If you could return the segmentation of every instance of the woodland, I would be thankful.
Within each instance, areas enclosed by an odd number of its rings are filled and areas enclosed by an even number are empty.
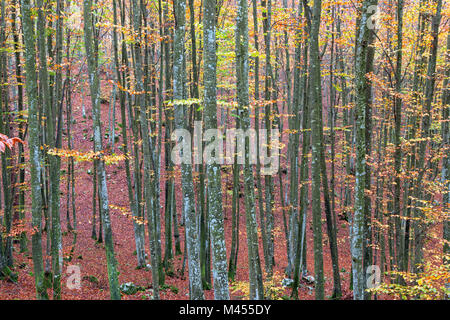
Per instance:
[[[442,300],[450,298],[450,25],[449,0],[0,0],[0,300],[161,300],[329,300]]]

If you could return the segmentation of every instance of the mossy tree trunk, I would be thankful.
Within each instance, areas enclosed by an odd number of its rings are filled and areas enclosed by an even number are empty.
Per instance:
[[[92,107],[92,113],[94,137],[94,152],[99,152],[101,155],[103,151],[101,128],[100,89],[100,84],[98,72],[98,49],[94,45],[94,26],[92,16],[92,0],[83,0],[84,31],[84,36],[87,59]],[[105,162],[100,156],[97,167],[97,173],[101,216],[104,236],[110,293],[111,299],[119,301],[121,297],[119,288],[118,277],[117,262],[114,251],[114,244],[110,218],[108,192],[106,177]]]

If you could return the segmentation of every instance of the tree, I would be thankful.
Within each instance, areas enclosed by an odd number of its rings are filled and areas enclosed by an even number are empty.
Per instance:
[[[363,2],[361,9],[361,17],[358,23],[358,28],[356,34],[355,64],[356,112],[355,119],[356,141],[356,165],[355,198],[354,213],[352,221],[351,246],[352,261],[353,297],[356,301],[364,299],[364,290],[365,286],[364,281],[363,259],[364,247],[364,231],[366,203],[366,197],[365,193],[366,183],[366,129],[367,91],[370,90],[366,76],[366,71],[367,57],[369,49],[369,21],[371,14],[369,10],[369,6],[376,5],[376,1],[369,0]]]
[[[26,89],[28,100],[28,109],[29,117],[28,121],[29,131],[29,137],[28,142],[29,146],[30,160],[31,197],[32,201],[32,225],[34,229],[34,233],[32,236],[32,250],[36,293],[37,299],[48,299],[48,295],[44,281],[44,269],[41,238],[42,239],[41,229],[42,209],[41,178],[41,161],[39,137],[38,106],[38,93],[36,67],[35,34],[35,29],[31,17],[31,5],[30,0],[21,0],[23,34],[24,32],[25,53]]]
[[[319,40],[319,33],[322,4],[320,0],[314,2],[314,5],[311,18],[310,46],[310,63],[309,67],[310,95],[312,108],[311,112],[312,152],[312,209],[313,223],[314,245],[314,261],[316,281],[315,295],[316,299],[324,299],[324,284],[323,261],[322,236],[321,209],[321,193],[320,189],[321,181],[321,159],[322,137],[321,132],[322,96],[320,63]]]
[[[222,197],[221,172],[219,164],[215,163],[209,163],[207,159],[206,169],[208,184],[208,216],[211,235],[211,240],[212,250],[215,300],[229,300],[229,296],[227,272],[227,259],[225,242],[224,225],[222,206]],[[205,91],[204,95],[205,111],[205,129],[217,129],[216,76],[216,0],[206,0],[204,3],[204,26],[203,30],[204,36],[204,85]]]
[[[144,189],[147,217],[149,236],[152,271],[152,279],[154,291],[154,299],[159,299],[160,271],[160,267],[157,249],[157,242],[160,238],[157,236],[155,204],[155,177],[156,173],[154,160],[151,154],[155,152],[150,135],[150,128],[147,121],[148,113],[147,106],[145,102],[143,78],[141,50],[140,39],[134,43],[135,74],[137,94],[136,101],[137,107],[139,108],[141,135],[143,142],[144,166],[144,182],[145,186]],[[134,0],[133,5],[134,16],[133,14],[133,24],[134,30],[139,36],[141,32],[141,6]]]
[[[425,167],[425,156],[428,138],[430,136],[431,116],[431,110],[433,97],[435,89],[437,56],[439,29],[441,18],[442,0],[435,0],[436,11],[432,19],[431,31],[432,39],[429,55],[429,61],[426,75],[423,108],[421,137],[425,139],[419,143],[419,156],[416,167],[419,168],[419,172],[416,182],[416,198],[420,199],[423,191],[420,184],[425,174],[424,165]],[[418,272],[422,269],[423,255],[424,236],[425,228],[423,219],[424,216],[420,208],[416,208],[415,213],[415,217],[414,236],[415,236],[414,243],[414,270]]]
[[[249,258],[248,264],[249,268],[250,288],[250,299],[263,299],[264,294],[262,274],[258,249],[258,243],[256,213],[254,205],[254,182],[252,170],[250,166],[249,142],[246,138],[245,145],[244,184],[247,238],[247,244],[249,252],[248,256]],[[246,0],[239,0],[238,12],[236,20],[236,64],[237,86],[238,97],[239,119],[242,124],[242,128],[245,132],[250,126],[249,106],[248,57],[248,5]]]
[[[446,60],[447,64],[446,75],[443,88],[445,88],[443,93],[442,104],[442,122],[441,126],[442,138],[444,144],[449,148],[450,144],[450,135],[449,124],[447,120],[450,116],[450,91],[449,87],[450,69],[450,33],[447,33],[447,55]],[[441,177],[445,187],[443,201],[444,206],[448,206],[450,202],[450,158],[448,154],[443,158]],[[443,251],[444,255],[450,255],[450,219],[444,219],[443,232],[443,237],[445,241]],[[450,264],[449,258],[444,256],[444,263]]]
[[[186,225],[186,243],[189,269],[190,299],[195,300],[204,299],[202,287],[200,267],[199,240],[197,230],[197,220],[195,207],[194,188],[192,174],[192,165],[189,163],[181,163],[183,203],[183,214]],[[174,3],[175,25],[175,30],[173,60],[173,94],[175,114],[175,125],[176,129],[187,129],[187,117],[186,106],[179,102],[187,98],[185,83],[186,65],[184,52],[185,30],[185,18],[186,4],[185,0],[176,0]]]
[[[46,129],[45,140],[48,145],[53,148],[60,148],[60,144],[61,134],[61,126],[59,123],[59,130],[56,125],[57,109],[62,112],[60,105],[62,105],[60,90],[58,90],[57,95],[60,99],[55,99],[52,106],[52,97],[49,80],[47,60],[46,18],[42,0],[37,0],[37,4],[39,8],[37,28],[39,56],[40,63],[39,76],[40,83],[42,87],[42,97],[44,110],[46,117]],[[51,227],[51,235],[52,275],[53,294],[55,299],[61,299],[61,292],[62,242],[60,219],[60,156],[48,154],[50,195]],[[58,63],[61,59],[62,22],[62,19],[58,19],[57,43],[59,48],[58,53]],[[57,11],[61,14],[61,1],[57,2]],[[61,80],[55,87],[59,88]],[[58,72],[59,78],[62,75]]]
[[[97,59],[98,51],[96,52],[94,47],[93,30],[94,26],[92,16],[92,0],[83,0],[84,29],[84,36],[87,59],[92,107],[92,113],[94,136],[94,152],[99,153],[100,157],[97,168],[97,174],[99,185],[99,191],[100,209],[104,235],[108,273],[109,285],[111,299],[118,300],[121,298],[119,289],[118,278],[117,262],[114,251],[114,245],[109,210],[109,204],[107,184],[106,178],[105,163],[101,155],[103,151],[100,116],[101,116],[100,103],[100,82],[98,74],[98,68]]]

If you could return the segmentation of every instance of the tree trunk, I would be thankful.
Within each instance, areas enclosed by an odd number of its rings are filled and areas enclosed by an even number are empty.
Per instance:
[[[254,184],[253,171],[249,162],[250,158],[249,151],[249,141],[245,140],[244,186],[245,198],[246,223],[247,237],[250,289],[249,299],[263,299],[264,294],[262,274],[258,249],[258,240],[256,215],[254,203],[255,199],[254,194]],[[248,76],[249,72],[248,61],[248,5],[246,0],[239,0],[236,24],[236,67],[239,117],[243,132],[250,128],[249,103],[249,85]]]
[[[204,299],[202,287],[201,276],[197,219],[195,205],[194,189],[192,171],[192,165],[189,160],[189,163],[181,163],[183,203],[183,208],[186,227],[186,241],[189,276],[190,296],[191,300],[199,300]],[[186,65],[184,52],[185,30],[185,18],[186,4],[185,0],[176,0],[174,3],[175,25],[175,30],[173,64],[173,92],[176,129],[188,129],[186,107],[178,102],[187,98],[185,83]],[[190,144],[191,140],[186,142]]]
[[[89,82],[91,95],[94,138],[94,152],[102,153],[103,149],[102,144],[101,126],[100,93],[100,83],[98,74],[97,57],[98,52],[94,51],[92,11],[92,0],[84,0],[83,4],[84,26],[85,47],[88,61]],[[108,191],[107,186],[105,164],[104,160],[99,159],[98,163],[97,174],[99,186],[100,202],[100,212],[102,221],[105,240],[106,257],[107,261],[109,285],[111,299],[116,300],[120,300],[120,295],[118,279],[117,261],[115,257],[113,238],[109,210]]]

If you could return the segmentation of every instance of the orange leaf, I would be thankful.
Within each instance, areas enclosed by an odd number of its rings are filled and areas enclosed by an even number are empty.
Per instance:
[[[11,149],[12,149],[13,145],[13,141],[12,143],[11,139],[8,139],[2,142]]]
[[[21,139],[17,137],[14,137],[8,140],[11,141],[13,146],[19,143],[24,144],[24,141]]]

